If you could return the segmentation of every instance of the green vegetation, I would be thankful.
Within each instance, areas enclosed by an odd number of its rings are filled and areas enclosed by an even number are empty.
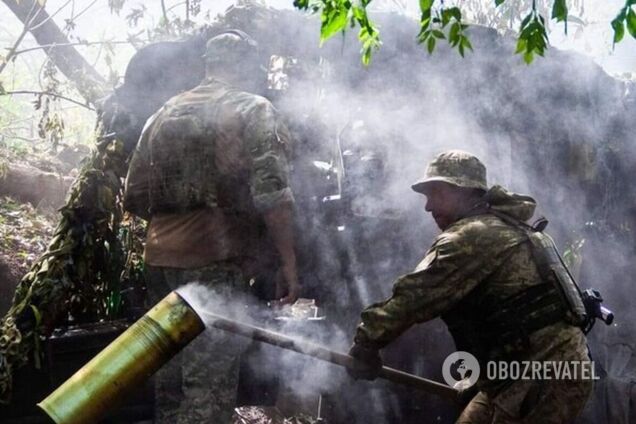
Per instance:
[[[359,27],[358,37],[361,43],[361,52],[362,62],[366,65],[370,64],[372,52],[381,46],[378,27],[368,18],[367,10],[373,0],[294,0],[294,6],[301,10],[308,10],[321,15],[320,37],[322,42],[350,28]],[[492,16],[487,19],[481,16],[482,21],[496,27],[497,20],[513,25],[521,12],[525,13],[518,25],[517,47],[515,53],[523,55],[524,61],[529,64],[533,61],[536,55],[543,56],[548,46],[547,24],[545,15],[547,10],[541,11],[540,0],[523,1],[513,0],[495,0],[493,9],[486,13]],[[443,0],[419,0],[420,20],[420,30],[416,38],[417,42],[424,45],[429,53],[433,52],[439,40],[445,40],[463,56],[467,50],[472,50],[472,46],[464,31],[469,27],[465,22],[462,8],[456,6],[446,7]],[[626,0],[625,4],[611,24],[614,31],[614,44],[624,39],[625,27],[632,37],[636,38],[636,13],[633,8],[636,4],[636,0]],[[567,0],[552,0],[545,6],[552,5],[549,9],[550,19],[564,24],[564,30],[567,34],[567,24],[569,20],[580,21],[578,17],[570,17]],[[475,5],[469,0],[467,8],[474,12]],[[496,9],[504,9],[503,13],[498,14]]]

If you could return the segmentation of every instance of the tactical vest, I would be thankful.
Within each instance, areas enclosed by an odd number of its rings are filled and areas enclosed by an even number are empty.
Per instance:
[[[455,341],[457,349],[473,353],[478,359],[483,361],[511,359],[528,347],[529,336],[536,331],[558,322],[565,322],[575,326],[582,326],[586,319],[586,315],[579,288],[561,258],[550,236],[537,229],[500,212],[487,210],[508,224],[517,228],[526,235],[526,240],[521,243],[529,245],[542,282],[512,296],[488,302],[484,301],[483,293],[489,281],[485,281],[465,298],[451,311],[442,316]],[[514,255],[520,244],[508,250],[507,255]]]

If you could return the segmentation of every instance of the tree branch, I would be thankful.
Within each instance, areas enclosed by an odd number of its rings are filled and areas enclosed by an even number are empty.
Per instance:
[[[163,17],[166,24],[166,26],[169,21],[168,19],[167,12],[165,2],[165,0],[161,0],[161,5]]]
[[[21,90],[15,90],[13,91],[5,91],[2,95],[26,94],[41,95],[46,95],[61,99],[75,104],[85,108],[92,111],[95,111],[95,109],[89,105],[68,97],[53,92],[45,91]]]
[[[117,40],[115,41],[102,41],[88,42],[84,41],[76,42],[72,42],[61,44],[47,44],[23,49],[15,51],[14,54],[16,56],[20,54],[43,49],[47,49],[51,47],[76,46],[102,45],[105,44],[134,44],[129,40]]]
[[[67,0],[67,2],[65,3],[57,9],[54,13],[50,15],[44,20],[40,22],[35,26],[31,27],[30,30],[31,31],[35,30],[39,28],[54,17],[55,16],[61,12],[72,0]]]
[[[75,83],[78,90],[89,103],[93,103],[104,94],[106,83],[105,79],[85,59],[73,46],[69,46],[70,41],[45,10],[40,8],[36,18],[30,19],[28,9],[33,7],[39,0],[1,0],[24,24],[29,23],[31,33],[40,45],[50,45],[45,51],[57,68],[70,80]]]
[[[93,0],[91,3],[79,12],[78,13],[78,14],[73,16],[72,19],[75,20],[79,18],[81,16],[93,6],[99,0]]]
[[[31,8],[24,23],[23,29],[21,33],[18,37],[13,46],[10,48],[8,53],[4,60],[0,65],[0,75],[10,61],[16,56],[16,51],[19,46],[30,29],[30,26],[33,20],[42,9],[42,8],[38,6],[38,10],[33,17],[29,17],[33,11],[37,3],[33,3]]]

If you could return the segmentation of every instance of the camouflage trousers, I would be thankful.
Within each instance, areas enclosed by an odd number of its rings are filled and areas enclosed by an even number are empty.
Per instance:
[[[458,424],[569,424],[580,414],[592,390],[593,384],[591,380],[547,380],[543,381],[517,381],[494,398],[490,398],[485,392],[481,391],[473,398],[455,423]]]
[[[155,424],[192,424],[196,423],[217,424],[226,424],[230,423],[236,399],[240,358],[248,343],[247,339],[213,328],[208,328],[160,370],[155,374]],[[240,270],[237,266],[227,263],[216,263],[209,266],[195,269],[183,269],[148,266],[148,291],[150,302],[154,305],[171,291],[190,282],[197,282],[210,288],[215,298],[214,302],[228,302],[244,297],[246,283]]]

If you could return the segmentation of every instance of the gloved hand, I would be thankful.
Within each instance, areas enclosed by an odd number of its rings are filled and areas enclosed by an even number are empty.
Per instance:
[[[382,368],[382,360],[377,349],[364,347],[354,343],[349,351],[349,355],[353,357],[355,360],[352,367],[348,367],[347,370],[348,374],[355,379],[373,380],[377,378]]]
[[[452,387],[458,391],[457,400],[459,405],[464,407],[476,396],[479,391],[476,385],[469,386],[468,379],[466,379],[458,382]]]

